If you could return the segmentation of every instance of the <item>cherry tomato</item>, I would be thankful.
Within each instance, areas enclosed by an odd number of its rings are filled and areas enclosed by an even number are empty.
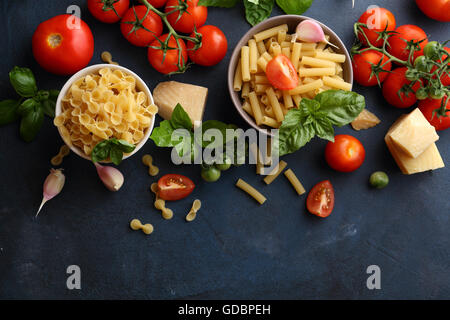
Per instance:
[[[88,0],[87,5],[89,10],[94,17],[98,20],[105,23],[115,23],[119,21],[124,14],[129,8],[129,0]]]
[[[164,6],[166,4],[167,0],[148,0],[149,3],[156,8],[160,8]]]
[[[445,97],[441,99],[426,99],[419,102],[419,108],[424,115],[430,123],[430,124],[434,126],[437,131],[448,129],[450,126],[450,111],[446,111],[446,117],[439,117],[435,114],[433,114],[435,110],[439,109],[441,107],[442,99],[447,99]],[[446,105],[446,109],[450,109],[450,99]]]
[[[179,47],[175,39],[172,35],[168,42],[168,47],[173,48],[167,50],[165,56],[162,49],[156,49],[153,47],[161,47],[161,43],[157,40],[154,40],[150,45],[148,49],[148,59],[151,65],[160,73],[167,74],[179,71],[180,68],[183,69],[188,61],[188,56],[186,47],[185,43],[182,39],[178,39],[179,43]],[[165,34],[158,38],[160,41],[165,42],[169,34]],[[179,55],[181,49],[181,60]]]
[[[218,64],[225,56],[227,51],[228,45],[226,37],[222,31],[218,28],[211,25],[207,25],[199,28],[197,32],[202,35],[202,43],[200,48],[194,51],[194,42],[188,41],[187,45],[189,58],[195,63],[204,66],[212,66]],[[195,37],[194,32],[190,37]]]
[[[405,76],[407,69],[406,67],[402,67],[393,70],[388,76],[384,82],[382,88],[382,92],[385,99],[388,103],[398,108],[407,108],[412,106],[417,100],[415,93],[420,87],[420,83],[416,82],[411,89],[415,92],[409,92],[406,96],[404,92],[400,93],[401,97],[399,97],[398,92],[403,86],[411,83],[411,81],[407,80]]]
[[[86,67],[92,58],[94,51],[94,39],[91,31],[88,25],[83,21],[75,16],[66,14],[56,16],[39,24],[33,35],[32,42],[32,48],[35,59],[43,68],[49,72],[60,75],[71,75]]]
[[[441,77],[441,83],[445,86],[450,86],[450,74],[448,73],[444,73]],[[443,49],[449,53],[448,55],[445,54],[442,56],[440,61],[444,61],[449,55],[450,57],[450,48],[446,47]],[[436,69],[438,67],[434,66],[431,70],[431,73],[433,73]],[[448,65],[450,69],[450,61],[448,64]]]
[[[427,45],[428,41],[426,33],[419,27],[414,25],[402,25],[395,29],[397,33],[390,37],[388,41],[389,45],[387,48],[388,52],[400,60],[407,61],[409,57],[409,49],[407,49],[407,41],[416,43],[420,42],[419,46],[419,50],[414,52],[412,62],[419,56],[422,56],[424,47]]]
[[[167,174],[160,178],[158,182],[158,194],[161,199],[168,201],[174,201],[182,199],[186,197],[191,194],[195,187],[195,185],[190,178],[177,174]]]
[[[444,22],[450,22],[450,0],[416,0],[416,2],[422,12],[426,15],[432,19]]]
[[[309,193],[307,199],[307,208],[310,213],[322,218],[326,218],[331,214],[334,207],[335,200],[335,196],[333,187],[329,179],[324,181],[320,182],[313,187]]]
[[[358,22],[366,24],[369,28],[363,28],[363,31],[366,36],[371,44],[376,47],[380,47],[384,44],[382,39],[378,39],[379,35],[377,32],[385,31],[393,31],[396,27],[396,21],[394,15],[388,10],[384,8],[373,8],[375,9],[370,9],[363,13],[359,19]],[[362,34],[358,35],[360,41],[365,45],[367,45],[367,42],[365,38]]]
[[[175,30],[184,33],[191,33],[194,31],[194,27],[199,28],[204,25],[206,21],[208,12],[207,7],[197,5],[199,0],[182,0],[187,6],[187,12],[183,12],[180,19],[179,16],[180,11],[178,10],[174,12],[167,16],[168,20]],[[168,0],[165,9],[166,13],[170,12],[174,10],[180,5],[178,0]]]
[[[367,86],[374,86],[378,84],[375,74],[372,74],[372,65],[378,65],[379,62],[382,61],[380,66],[383,65],[382,69],[387,71],[391,71],[392,66],[391,62],[386,63],[389,58],[382,53],[374,50],[369,50],[360,54],[354,55],[353,58],[352,63],[355,79],[360,85]],[[381,84],[388,75],[388,72],[379,72],[378,77]]]
[[[363,146],[359,140],[352,136],[348,135],[335,135],[335,142],[328,142],[325,151],[325,158],[330,167],[338,171],[343,172],[350,172],[354,171],[360,167],[363,163],[365,158],[365,150]]]
[[[147,45],[162,34],[163,28],[162,20],[157,14],[152,11],[148,11],[144,5],[140,5],[129,8],[123,17],[120,25],[123,36],[133,45],[142,47]]]
[[[276,88],[282,90],[289,90],[293,89],[298,86],[299,78],[297,72],[290,59],[283,54],[279,54],[268,63],[266,69],[266,75],[270,83]]]

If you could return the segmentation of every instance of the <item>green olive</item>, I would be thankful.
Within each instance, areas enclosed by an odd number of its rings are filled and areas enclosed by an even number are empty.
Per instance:
[[[219,179],[221,175],[221,171],[217,168],[214,166],[210,166],[212,167],[203,167],[201,173],[202,178],[207,182],[215,182]]]
[[[371,186],[375,188],[380,189],[384,188],[388,185],[389,181],[388,175],[385,172],[379,171],[375,172],[370,176],[370,177],[369,181]]]

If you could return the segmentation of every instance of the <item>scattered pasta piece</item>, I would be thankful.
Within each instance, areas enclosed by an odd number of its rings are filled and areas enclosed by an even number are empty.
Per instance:
[[[103,53],[102,51],[101,57],[102,61],[106,62],[107,63],[115,65],[120,65],[116,62],[112,61],[112,56],[110,52],[106,51],[104,51]]]
[[[152,224],[147,224],[143,225],[140,220],[136,219],[133,219],[130,223],[131,230],[132,229],[136,231],[137,230],[143,230],[141,231],[148,235],[152,233],[154,230],[154,228]]]
[[[162,217],[167,220],[168,220],[172,219],[173,215],[173,211],[172,210],[165,207],[165,201],[161,199],[157,199],[154,204],[155,208],[162,211]]]
[[[70,149],[67,145],[63,145],[60,149],[58,154],[51,159],[51,164],[54,166],[58,166],[62,164],[63,158],[69,154],[70,153]]]
[[[189,213],[188,213],[186,217],[186,221],[189,222],[193,221],[196,217],[197,212],[200,210],[201,206],[201,201],[197,199],[197,200],[194,201],[191,209]]]
[[[251,196],[258,202],[261,204],[263,204],[267,199],[258,191],[253,187],[241,179],[239,179],[236,184],[237,187],[244,191]]]
[[[305,193],[306,191],[301,183],[298,179],[294,172],[290,169],[284,172],[284,173],[286,177],[299,195],[301,195]]]
[[[272,183],[286,167],[287,165],[287,163],[283,161],[280,161],[278,164],[266,178],[264,178],[264,182],[268,185]]]
[[[143,164],[149,167],[149,169],[148,171],[150,176],[155,176],[159,174],[159,168],[153,165],[153,157],[147,154],[142,157],[142,160]]]

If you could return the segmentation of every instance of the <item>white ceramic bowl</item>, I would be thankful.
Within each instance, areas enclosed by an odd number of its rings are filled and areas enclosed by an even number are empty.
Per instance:
[[[110,64],[97,64],[85,68],[81,70],[72,76],[65,84],[61,90],[56,103],[55,116],[61,115],[61,102],[62,98],[66,95],[72,84],[77,80],[87,75],[96,73],[101,69],[106,67],[114,70],[118,69],[132,76],[136,79],[136,85],[137,89],[138,89],[146,94],[152,104],[154,103],[154,101],[151,92],[145,83],[140,77],[130,70],[124,67]],[[139,151],[145,144],[148,140],[153,129],[155,120],[155,116],[153,116],[151,124],[147,129],[143,138],[136,146],[133,152],[128,154],[124,155],[123,159],[127,159]],[[91,160],[91,158],[84,153],[81,149],[76,146],[72,145],[69,149],[84,159]],[[68,141],[65,141],[61,134],[59,127],[58,131],[66,144],[69,145]]]

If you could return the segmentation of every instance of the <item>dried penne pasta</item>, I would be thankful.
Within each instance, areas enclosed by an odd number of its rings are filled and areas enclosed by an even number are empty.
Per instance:
[[[286,91],[283,91],[283,100],[284,106],[288,109],[294,107],[294,102],[291,95]]]
[[[291,53],[291,52],[290,48],[282,48],[281,51],[281,53],[287,57],[289,59],[290,59]]]
[[[250,90],[250,84],[249,82],[245,82],[242,87],[241,96],[243,98],[248,98],[248,97]]]
[[[292,47],[291,60],[296,71],[297,69],[298,71],[300,57],[302,45],[301,43],[295,42]]]
[[[239,60],[238,64],[235,71],[234,80],[233,85],[234,91],[241,91],[242,87],[242,83],[243,83],[242,79],[242,75],[241,70],[242,72],[241,65],[241,60]]]
[[[277,40],[279,44],[280,44],[285,41],[287,32],[288,31],[284,29],[280,29],[278,32],[277,36]]]
[[[253,116],[253,112],[250,104],[247,100],[243,103],[242,107],[244,110],[245,111],[252,116]]]
[[[289,169],[284,172],[284,173],[286,177],[299,195],[306,193],[306,191],[301,183],[298,179],[294,172],[290,169]]]
[[[259,101],[255,92],[253,91],[249,93],[249,98],[251,107],[256,124],[259,125],[262,123],[262,117],[263,117]]]
[[[313,57],[303,56],[301,61],[303,65],[307,65],[312,67],[327,68],[336,68],[336,63],[335,63],[332,61],[314,58]]]
[[[265,75],[256,75],[255,78],[255,83],[258,84],[265,84],[269,85],[270,83],[269,81]]]
[[[273,118],[267,116],[263,116],[262,124],[266,125],[273,128],[279,128],[281,124],[280,122],[279,122]]]
[[[279,102],[272,87],[269,87],[266,91],[267,96],[269,100],[270,105],[271,105],[275,115],[277,121],[282,122],[284,119],[284,115]]]
[[[254,39],[250,39],[248,45],[249,43],[249,69],[251,74],[253,74],[257,73],[258,69],[257,61],[258,59],[258,51],[257,47],[256,42]]]
[[[287,165],[287,163],[282,160],[278,163],[278,164],[266,178],[264,178],[264,182],[268,185],[272,183],[286,167]]]
[[[288,26],[287,24],[283,24],[283,25],[278,26],[265,30],[254,35],[254,38],[256,42],[258,42],[264,40],[265,40],[274,36],[277,36],[279,31],[282,30],[288,31]]]
[[[263,204],[267,199],[258,191],[253,187],[241,179],[239,179],[236,184],[237,187],[244,191],[251,196],[258,202],[261,204]]]
[[[265,45],[263,41],[259,41],[258,43],[257,41],[257,45],[258,51],[260,55],[265,54],[263,53],[267,52]]]
[[[243,82],[247,82],[251,80],[250,71],[250,50],[248,46],[243,46],[241,49],[241,68],[242,78]]]
[[[323,76],[323,83],[327,86],[331,87],[332,88],[339,89],[347,91],[351,91],[352,87],[353,86],[349,83],[345,82],[341,80],[334,79],[330,77],[325,76],[324,78]]]
[[[335,75],[336,71],[335,67],[330,67],[332,68],[301,68],[299,69],[299,73],[300,77],[305,77],[322,76],[326,76]]]
[[[315,58],[321,59],[328,60],[341,63],[345,62],[346,58],[344,54],[340,54],[330,53],[322,51],[317,51],[315,55]]]
[[[320,88],[325,83],[320,79],[319,79],[310,83],[298,86],[298,87],[289,91],[289,94],[294,95],[296,95],[306,93]]]

